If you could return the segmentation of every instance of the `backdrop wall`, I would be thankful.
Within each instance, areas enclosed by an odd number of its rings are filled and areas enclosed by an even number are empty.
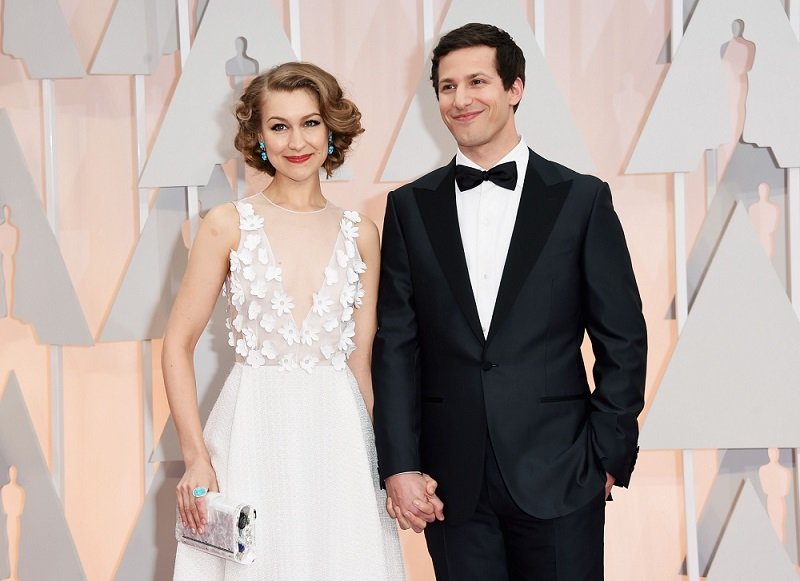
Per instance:
[[[139,242],[140,223],[134,81],[132,74],[88,74],[116,9],[124,0],[62,0],[40,4],[60,9],[87,76],[54,80],[58,247],[95,345],[63,342],[63,509],[86,579],[120,579],[141,513],[147,515],[146,490],[179,474],[171,467],[145,463],[169,419],[159,368],[160,341],[102,339]],[[596,173],[611,185],[615,207],[625,230],[643,300],[650,343],[645,421],[679,336],[670,314],[675,294],[672,174],[625,175],[626,169],[667,73],[672,2],[668,0],[538,0],[544,8],[544,62]],[[302,57],[334,73],[363,113],[364,132],[347,165],[347,178],[324,184],[324,193],[340,206],[360,210],[380,225],[387,192],[403,183],[381,181],[426,67],[424,2],[415,0],[300,0],[300,21],[291,20],[289,0],[264,0],[277,28],[288,34],[293,24],[298,25]],[[653,450],[640,453],[630,490],[617,490],[606,516],[606,571],[608,580],[680,580],[685,546],[681,455],[676,450]],[[51,349],[31,322],[14,317],[14,310],[0,321],[0,396],[15,375],[40,448],[53,469],[53,439],[59,413],[51,404]],[[5,110],[35,191],[44,207],[46,186],[43,83],[5,45],[0,58],[0,108]],[[742,494],[742,500],[768,497],[785,499],[768,513],[788,559],[798,563],[793,491],[773,492],[795,468],[789,451],[772,460],[763,448],[735,466],[736,474],[748,474],[757,494]],[[738,56],[719,47],[725,99],[718,104],[733,128],[729,140],[718,144],[714,184],[723,180],[743,127],[744,111],[737,100],[747,89],[747,51]],[[180,54],[166,49],[143,78],[147,150],[156,142],[182,69]],[[750,224],[767,248],[780,285],[786,284],[787,236],[784,192],[774,190],[750,215]],[[691,250],[709,213],[706,169],[700,158],[686,176],[686,244]],[[698,518],[717,490],[724,456],[716,450],[697,451],[694,460]],[[402,534],[410,581],[434,579],[421,535]],[[2,250],[22,241],[21,223],[14,209],[0,221],[17,229],[0,229]],[[13,252],[5,250],[1,297],[21,300],[7,269]],[[534,31],[534,2],[508,0],[525,20],[519,25]],[[452,4],[448,0],[433,0],[433,25],[437,33]],[[0,579],[7,575],[9,547],[4,530],[0,535]],[[265,185],[264,177],[247,174],[244,191],[254,193]],[[237,188],[236,163],[224,164],[229,187]],[[763,182],[757,179],[744,199],[746,211],[760,199],[751,192]],[[713,549],[719,538],[721,524],[704,535]],[[204,3],[190,2],[191,21],[198,21]],[[29,29],[46,44],[47,35],[33,21]],[[735,494],[731,492],[719,510],[730,514]],[[144,189],[144,197],[156,207],[156,190]],[[162,222],[174,238],[177,217]],[[204,148],[187,134],[181,146]],[[759,209],[779,212],[774,220],[765,219]],[[47,290],[55,295],[70,292],[56,285]],[[0,0],[0,12],[13,5],[14,0]],[[220,199],[219,189],[200,201]],[[154,286],[167,284],[154,272]],[[0,472],[0,488],[10,479]],[[157,459],[173,460],[165,450]],[[774,469],[757,476],[765,464]],[[739,489],[741,477],[727,487]],[[432,90],[419,98],[435,99]],[[3,40],[11,32],[4,23]]]

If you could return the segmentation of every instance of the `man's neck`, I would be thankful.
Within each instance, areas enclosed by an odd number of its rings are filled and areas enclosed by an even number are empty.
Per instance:
[[[519,144],[520,138],[515,132],[512,139],[504,139],[501,141],[496,141],[473,147],[459,147],[459,149],[464,156],[485,170],[487,170],[493,167]]]

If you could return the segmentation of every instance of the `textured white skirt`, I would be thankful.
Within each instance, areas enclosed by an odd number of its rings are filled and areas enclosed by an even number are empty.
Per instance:
[[[211,556],[179,543],[174,574],[175,581],[401,581],[405,578],[396,525],[385,512],[385,494],[379,486],[374,438],[371,424],[355,379],[348,369],[339,372],[328,366],[316,366],[311,374],[302,369],[286,372],[272,366],[255,368],[237,363],[229,374],[205,427],[204,436],[222,493],[255,506],[257,511],[256,532],[256,562],[246,566]]]

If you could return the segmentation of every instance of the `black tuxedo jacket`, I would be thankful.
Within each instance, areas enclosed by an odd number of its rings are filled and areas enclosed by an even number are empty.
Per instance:
[[[383,232],[378,331],[373,350],[374,423],[381,479],[403,471],[423,470],[436,479],[449,523],[456,524],[471,517],[479,496],[488,433],[504,480],[517,505],[534,517],[552,518],[570,513],[601,494],[607,471],[626,487],[637,456],[637,417],[643,406],[646,353],[646,331],[626,243],[607,184],[591,176],[581,175],[531,152],[516,220],[488,335],[484,339],[471,286],[457,218],[453,162],[389,194]],[[596,358],[593,370],[596,389],[590,392],[580,348],[586,330]]]

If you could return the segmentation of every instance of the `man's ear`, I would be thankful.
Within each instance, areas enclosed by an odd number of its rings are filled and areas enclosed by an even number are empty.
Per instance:
[[[520,102],[524,91],[524,86],[521,78],[517,77],[510,88],[508,89],[509,99],[509,105],[516,106]]]

